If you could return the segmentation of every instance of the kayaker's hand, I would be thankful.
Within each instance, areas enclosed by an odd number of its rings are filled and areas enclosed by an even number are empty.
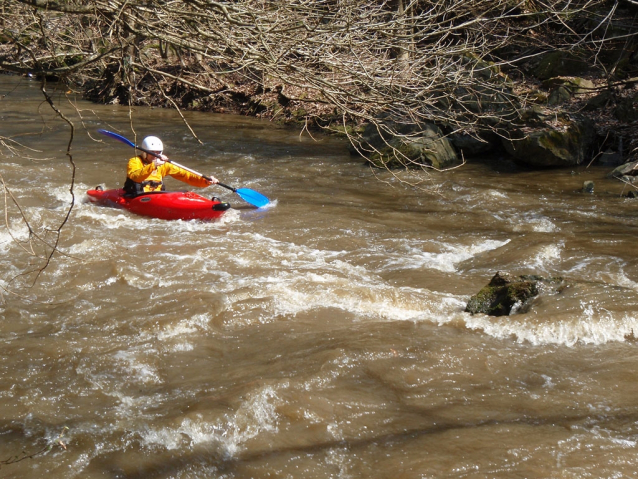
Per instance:
[[[153,161],[153,163],[155,167],[156,168],[164,164],[165,162],[165,160],[163,159],[155,158]]]
[[[216,184],[220,181],[213,177],[211,176],[207,178],[208,184],[209,186],[213,184]]]

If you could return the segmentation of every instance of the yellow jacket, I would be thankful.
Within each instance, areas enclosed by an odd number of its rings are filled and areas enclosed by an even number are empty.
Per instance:
[[[155,182],[156,186],[149,184],[143,184],[143,192],[156,191],[162,190],[162,181],[164,177],[168,175],[176,179],[196,187],[205,187],[210,184],[203,178],[167,162],[156,168],[153,163],[145,164],[140,157],[136,156],[129,160],[127,170],[127,178],[137,183],[148,182]]]

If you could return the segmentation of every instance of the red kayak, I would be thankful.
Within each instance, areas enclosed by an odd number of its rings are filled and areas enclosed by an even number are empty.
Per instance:
[[[208,199],[192,192],[150,192],[133,197],[125,196],[123,189],[117,189],[103,190],[100,186],[95,189],[86,191],[90,202],[98,204],[123,208],[140,215],[169,220],[190,220],[194,219],[208,221],[218,219],[231,207],[228,203],[218,201],[216,198]]]

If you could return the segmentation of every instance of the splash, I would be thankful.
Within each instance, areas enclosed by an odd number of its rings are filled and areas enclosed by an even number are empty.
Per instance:
[[[528,213],[510,220],[513,224],[513,231],[518,232],[542,232],[546,233],[559,231],[558,227],[550,218],[538,213]]]
[[[490,336],[500,339],[514,338],[519,344],[525,342],[535,345],[562,345],[571,347],[577,344],[590,344],[599,345],[611,342],[625,342],[629,338],[634,337],[634,332],[638,332],[638,315],[632,314],[615,314],[593,303],[581,302],[581,313],[569,312],[561,314],[556,314],[544,321],[540,320],[532,314],[522,314],[500,317],[492,317],[480,314],[472,316],[468,314],[465,318],[465,326],[472,330],[479,330]]]
[[[174,428],[166,427],[157,429],[149,427],[139,432],[146,445],[160,445],[168,449],[176,449],[184,447],[184,438],[190,448],[198,445],[208,443],[217,444],[225,457],[233,457],[242,451],[247,442],[264,434],[277,434],[278,415],[276,411],[276,406],[280,401],[274,387],[266,386],[248,396],[235,413],[222,416],[215,419],[207,419],[201,414],[185,418]]]
[[[487,240],[468,245],[450,244],[443,244],[439,246],[442,251],[434,252],[423,251],[417,247],[409,244],[405,244],[405,251],[400,251],[394,254],[390,255],[390,259],[385,262],[383,270],[390,271],[404,269],[432,269],[444,272],[457,272],[457,265],[483,253],[501,248],[510,242],[510,239],[501,241],[495,240]]]

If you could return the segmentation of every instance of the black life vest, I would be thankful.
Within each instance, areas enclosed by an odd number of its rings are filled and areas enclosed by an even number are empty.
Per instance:
[[[125,195],[130,196],[137,196],[146,193],[143,188],[149,185],[156,187],[161,185],[161,191],[166,191],[165,186],[163,182],[151,181],[145,181],[138,183],[127,177],[124,186]]]

